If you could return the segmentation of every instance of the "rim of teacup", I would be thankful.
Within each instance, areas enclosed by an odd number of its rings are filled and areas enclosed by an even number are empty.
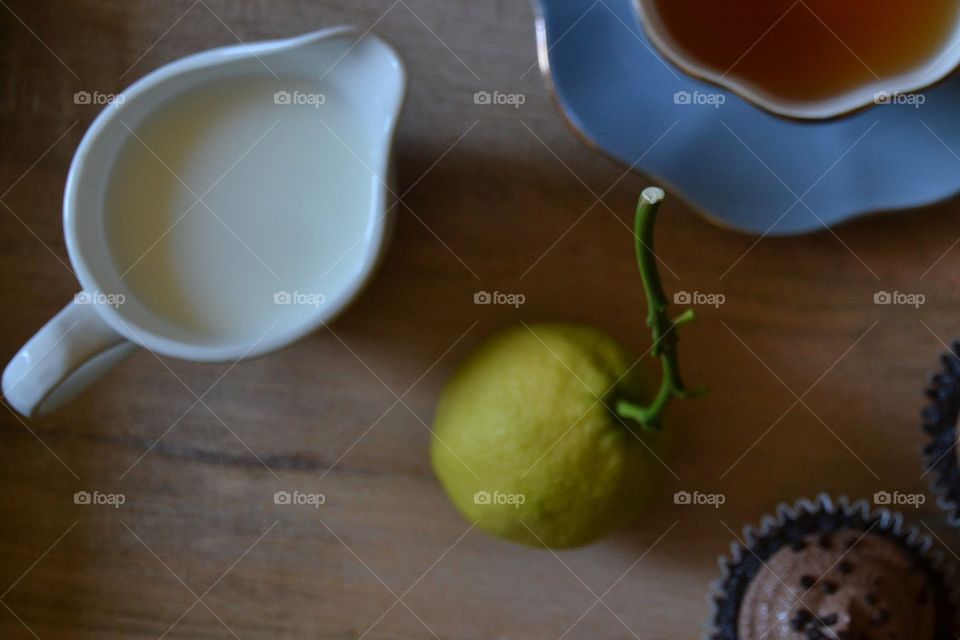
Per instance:
[[[651,0],[631,0],[635,15],[645,33],[661,55],[689,76],[730,92],[766,112],[779,117],[800,122],[822,122],[848,116],[875,106],[891,102],[897,97],[919,93],[936,85],[950,76],[960,67],[960,18],[951,35],[932,64],[923,68],[855,88],[841,95],[819,101],[790,104],[764,94],[760,89],[738,79],[728,71],[721,74],[707,68],[684,53],[666,34],[666,30],[659,21]]]

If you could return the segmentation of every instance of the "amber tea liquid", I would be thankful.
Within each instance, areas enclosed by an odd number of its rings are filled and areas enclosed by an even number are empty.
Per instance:
[[[668,44],[699,66],[731,79],[737,79],[772,100],[803,103],[831,98],[861,87],[925,70],[935,62],[957,29],[959,0],[760,0],[648,0],[669,39]]]

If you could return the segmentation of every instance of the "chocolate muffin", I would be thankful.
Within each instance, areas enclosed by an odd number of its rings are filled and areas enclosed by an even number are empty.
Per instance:
[[[936,497],[938,504],[946,513],[948,521],[953,526],[960,527],[960,465],[957,422],[960,414],[960,342],[953,342],[952,352],[941,354],[941,369],[933,375],[926,392],[929,402],[922,412],[922,427],[929,439],[923,450],[924,473],[930,477],[929,487]]]
[[[850,506],[844,498],[835,502],[825,495],[814,501],[803,500],[792,506],[780,505],[777,518],[765,518],[760,530],[747,529],[745,543],[734,544],[732,557],[720,561],[725,574],[714,588],[715,613],[707,637],[713,640],[945,640],[956,637],[953,596],[948,585],[953,585],[953,571],[940,554],[932,551],[932,541],[915,530],[904,528],[901,517],[886,511],[872,511],[864,501]]]

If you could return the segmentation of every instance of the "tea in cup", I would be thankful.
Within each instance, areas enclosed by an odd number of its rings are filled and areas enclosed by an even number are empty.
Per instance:
[[[651,40],[666,57],[689,74],[726,88],[767,110],[782,116],[804,119],[831,118],[925,88],[950,74],[960,62],[960,2],[953,0],[737,0],[718,2],[699,0],[636,0],[642,22]]]

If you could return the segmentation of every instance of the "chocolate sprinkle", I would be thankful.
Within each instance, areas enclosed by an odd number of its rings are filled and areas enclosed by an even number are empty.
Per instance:
[[[885,609],[881,609],[874,614],[871,619],[871,624],[876,626],[880,626],[890,621],[891,615],[889,610],[884,608]]]
[[[813,615],[808,609],[799,609],[791,620],[790,622],[791,628],[795,631],[801,631],[812,621]]]

